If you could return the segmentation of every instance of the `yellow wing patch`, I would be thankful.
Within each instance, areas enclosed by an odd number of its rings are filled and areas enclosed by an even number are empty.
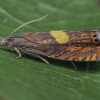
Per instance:
[[[69,37],[65,32],[61,31],[51,31],[50,34],[55,38],[57,42],[62,44],[63,43],[67,43],[69,41]]]

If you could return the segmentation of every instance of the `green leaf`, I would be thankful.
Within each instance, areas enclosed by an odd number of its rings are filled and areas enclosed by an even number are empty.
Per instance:
[[[100,99],[100,63],[98,62],[88,63],[82,62],[84,63],[76,63],[77,67],[77,70],[75,70],[71,63],[64,61],[46,58],[50,63],[52,67],[49,67],[43,62],[39,59],[37,59],[25,56],[19,59],[16,59],[17,54],[3,47],[0,47],[0,100],[95,100]],[[26,32],[33,32],[31,31],[38,32],[36,31],[42,32],[54,30],[78,30],[92,28],[99,28],[100,26],[100,8],[99,1],[95,0],[41,0],[1,0],[0,3],[0,36],[5,38],[8,37],[11,32],[19,26],[24,23],[28,21],[37,19],[43,17],[44,15],[48,15],[48,17],[47,17],[41,21],[28,25],[19,30],[14,35]]]

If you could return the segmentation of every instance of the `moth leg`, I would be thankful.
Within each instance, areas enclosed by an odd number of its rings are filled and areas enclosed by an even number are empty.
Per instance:
[[[15,46],[13,49],[18,53],[18,57],[15,58],[20,58],[21,56],[21,52],[20,54],[19,48],[18,50]]]
[[[74,62],[71,62],[71,63],[74,67],[76,71],[77,69],[77,67]]]
[[[45,59],[37,54],[35,54],[31,52],[26,51],[22,49],[20,50],[22,51],[26,54],[40,59],[45,62],[48,66],[50,66],[49,62]]]
[[[38,55],[35,56],[39,58],[40,58],[40,59],[46,63],[46,64],[50,66],[49,62],[45,59],[42,57]]]

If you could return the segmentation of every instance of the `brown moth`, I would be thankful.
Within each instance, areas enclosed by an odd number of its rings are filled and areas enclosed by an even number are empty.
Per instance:
[[[14,50],[19,54],[18,58],[22,56],[21,55],[22,53],[26,54],[30,56],[38,57],[39,58],[45,62],[49,65],[50,65],[48,61],[43,58],[43,56],[49,57],[51,58],[63,60],[70,61],[99,61],[100,59],[100,30],[98,29],[93,29],[73,31],[68,31],[64,30],[62,31],[58,31],[40,32],[27,32],[19,35],[13,36],[12,37],[12,33],[16,32],[17,30],[26,25],[37,21],[41,20],[47,16],[45,16],[41,18],[40,19],[28,22],[22,25],[13,31],[10,35],[10,36],[5,39],[1,38],[0,39],[0,45],[9,47],[10,48]]]

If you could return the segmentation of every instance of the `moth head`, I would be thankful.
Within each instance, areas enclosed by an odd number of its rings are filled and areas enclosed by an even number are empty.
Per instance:
[[[8,46],[9,44],[7,40],[3,38],[0,38],[0,45],[3,46]]]

